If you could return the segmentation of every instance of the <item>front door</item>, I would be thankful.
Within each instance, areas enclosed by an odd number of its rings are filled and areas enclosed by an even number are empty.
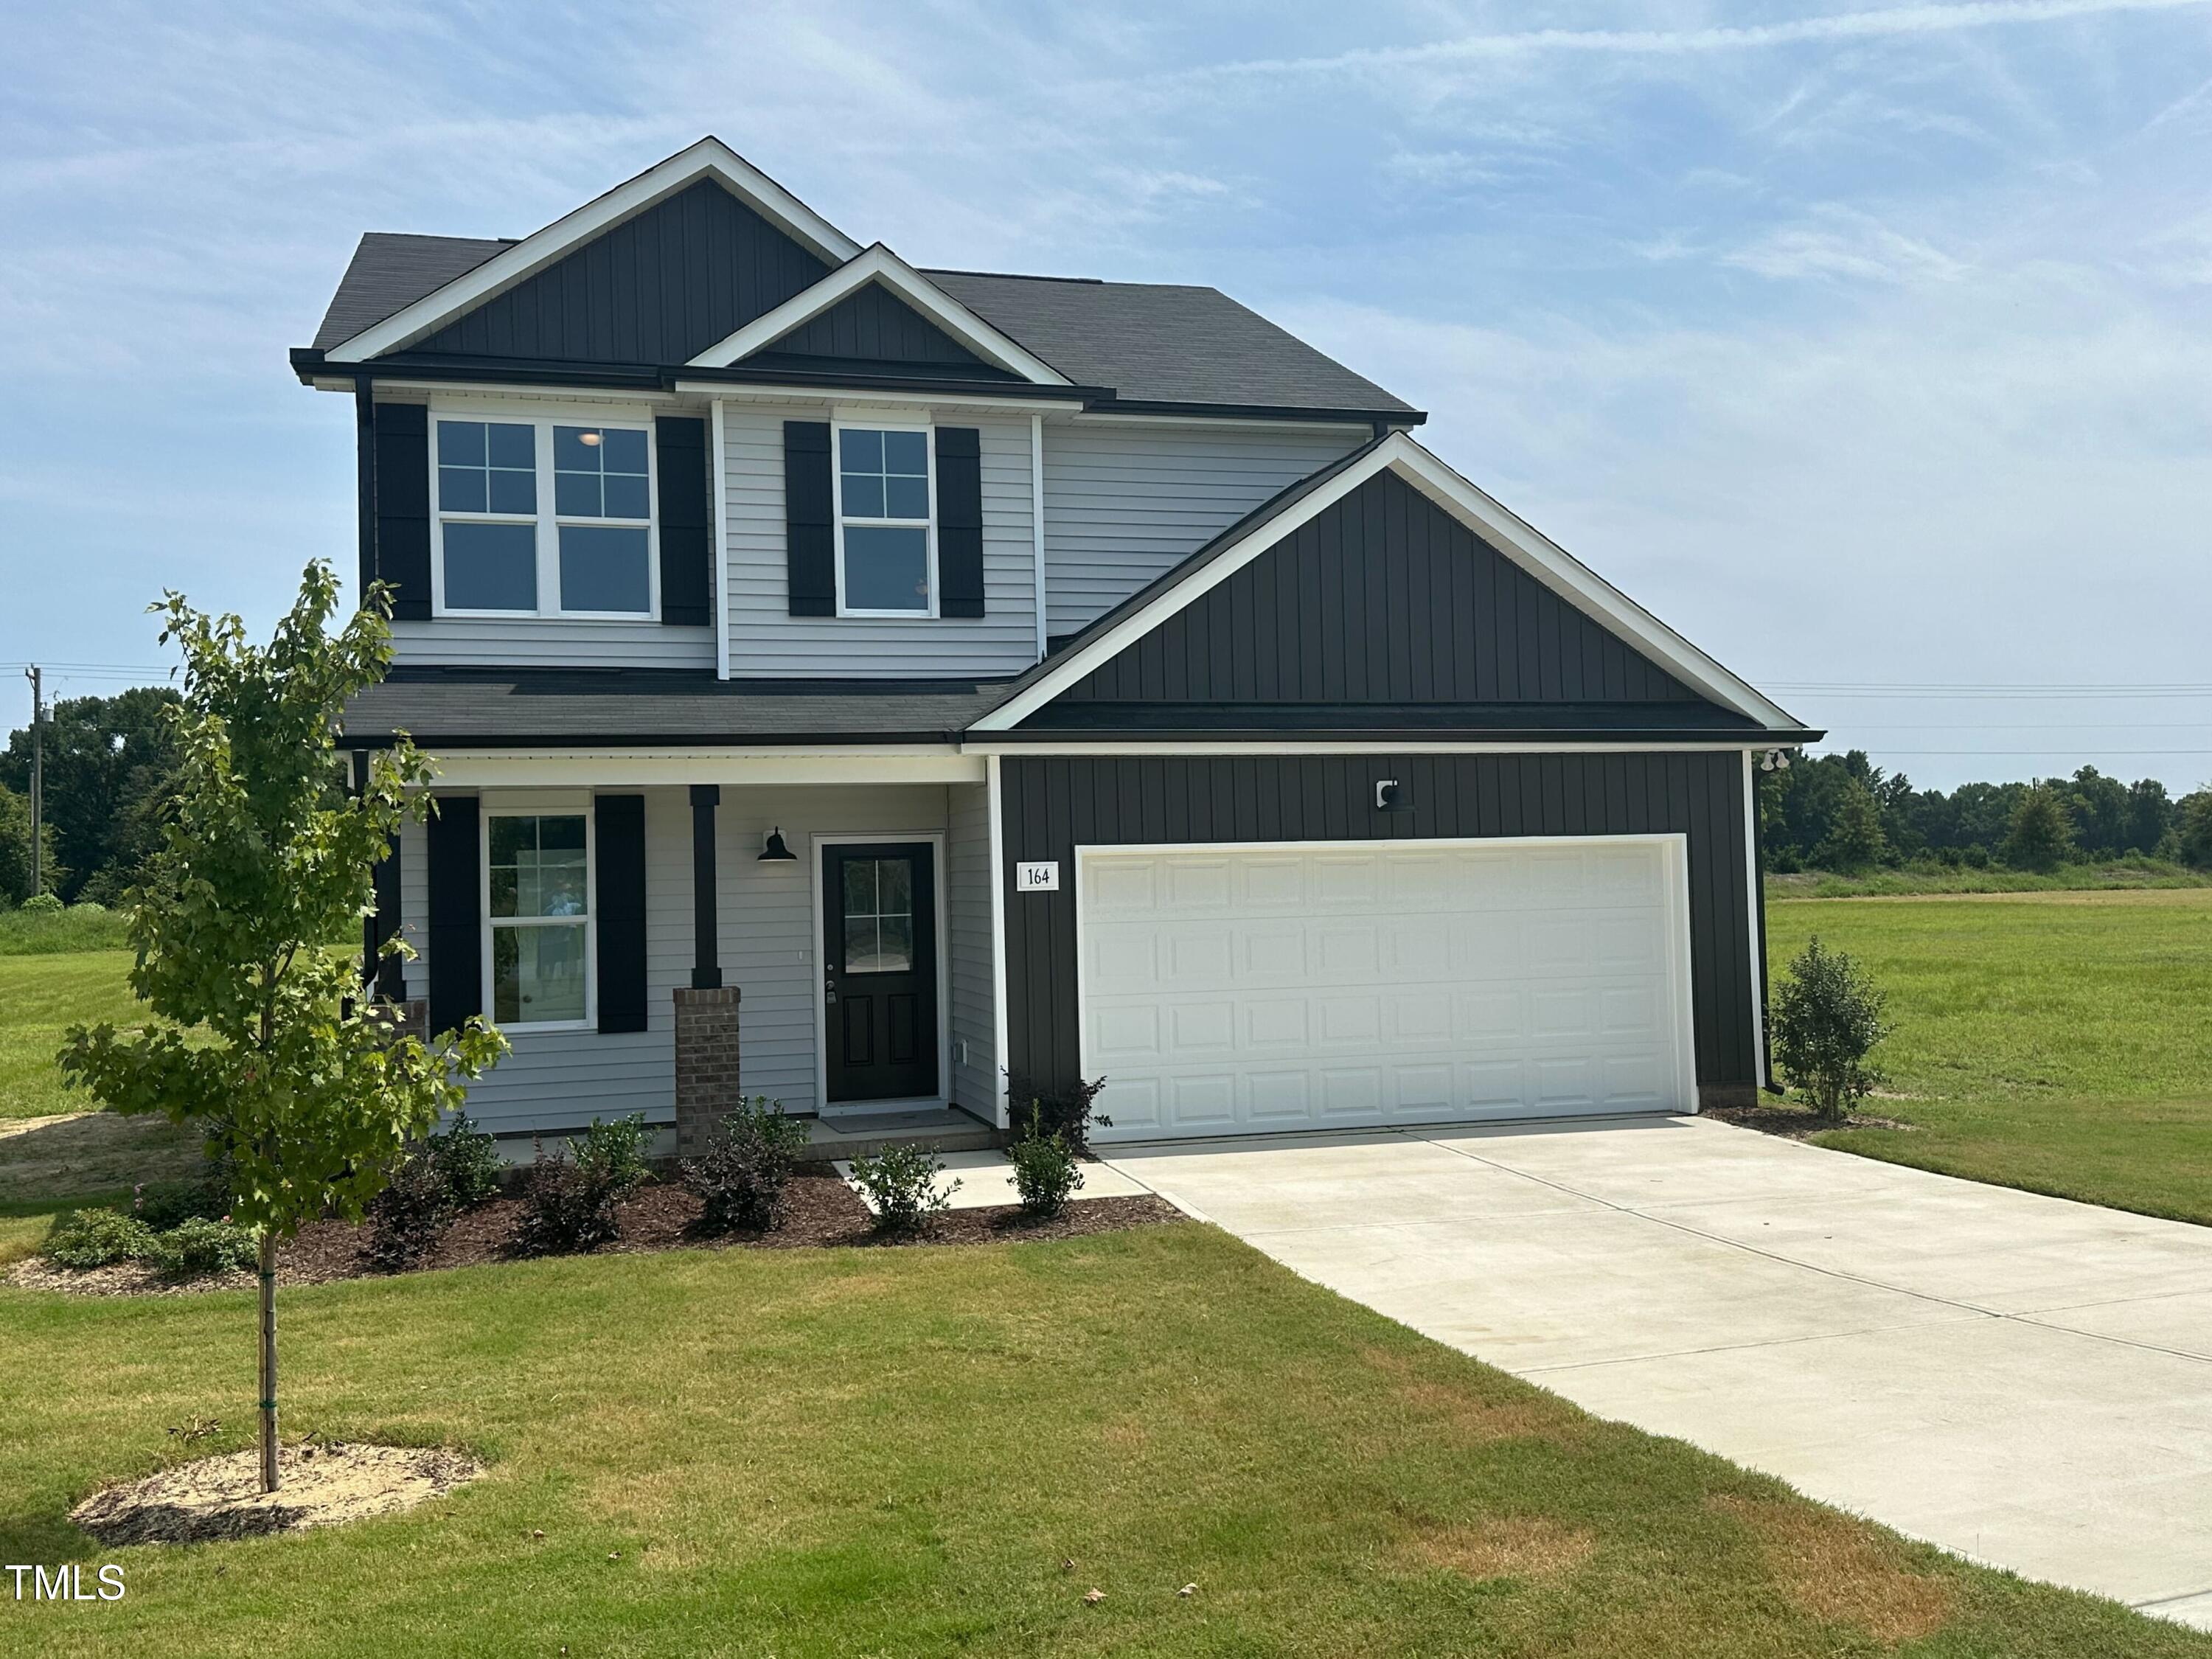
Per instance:
[[[827,1098],[831,1103],[935,1097],[939,1092],[938,998],[933,847],[928,843],[830,844],[823,853]]]

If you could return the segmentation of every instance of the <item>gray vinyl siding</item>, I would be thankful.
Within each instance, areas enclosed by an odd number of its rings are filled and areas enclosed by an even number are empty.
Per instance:
[[[673,989],[689,983],[691,939],[689,808],[684,790],[661,787],[641,792],[646,798],[647,1029],[643,1032],[605,1034],[592,1030],[533,1032],[526,1025],[505,1028],[513,1050],[469,1091],[466,1110],[483,1127],[498,1134],[566,1129],[586,1126],[592,1120],[642,1113],[657,1126],[674,1120]],[[402,832],[402,933],[421,955],[407,968],[410,995],[427,994],[429,959],[425,927],[428,900],[423,831],[412,824]]]
[[[1074,632],[1187,557],[1214,536],[1281,489],[1357,447],[1373,435],[1367,428],[1325,428],[1048,422],[1044,428],[1047,628],[1054,637]]]
[[[592,621],[540,617],[441,617],[392,623],[394,662],[402,665],[479,665],[521,668],[635,667],[712,671],[717,665],[712,627],[670,627],[653,622]]]
[[[1007,758],[1001,765],[1006,864],[1051,859],[1072,872],[1078,846],[1682,833],[1686,837],[1696,1076],[1701,1086],[1742,1088],[1756,1083],[1751,1001],[1755,983],[1740,751],[1711,753],[1342,756],[1100,759]],[[1006,940],[1011,1070],[1058,1085],[1074,1080],[1079,1064],[1075,884],[1053,893],[1011,896]],[[1375,780],[1401,780],[1413,802],[1409,812],[1376,812],[1372,805]]]
[[[819,976],[815,942],[815,833],[948,833],[940,887],[945,896],[946,983],[940,992],[954,1036],[969,1040],[969,1063],[953,1071],[954,1098],[971,1111],[995,1121],[987,824],[982,786],[725,787],[716,822],[720,957],[726,983],[740,988],[741,1088],[779,1100],[792,1112],[815,1110]],[[565,1129],[640,1110],[655,1125],[673,1121],[673,990],[690,982],[693,939],[690,807],[684,789],[647,789],[648,1030],[633,1034],[507,1032],[514,1050],[471,1092],[467,1110],[492,1131],[509,1133]],[[422,956],[406,965],[408,995],[428,994],[428,891],[423,830],[407,825],[400,841],[403,934]],[[762,863],[757,857],[771,829],[781,828],[797,861]]]
[[[972,620],[791,617],[788,607],[782,427],[786,419],[823,420],[823,410],[730,405],[724,416],[732,675],[736,678],[1009,676],[1023,671],[1036,659],[1030,428],[1027,420],[948,417],[944,423],[976,426],[981,450],[986,616]]]
[[[1003,1089],[994,1044],[990,833],[988,788],[981,784],[950,787],[945,880],[951,982],[947,988],[953,1049],[954,1100],[970,1111],[995,1123]]]

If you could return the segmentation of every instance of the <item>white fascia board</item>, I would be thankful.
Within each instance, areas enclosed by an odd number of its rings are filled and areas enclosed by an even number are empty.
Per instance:
[[[826,389],[823,386],[678,378],[672,383],[677,396],[717,398],[733,403],[771,404],[830,408],[842,406],[911,407],[922,410],[962,409],[994,414],[1041,414],[1048,416],[1065,414],[1072,405],[1070,399],[1044,399],[1015,392],[1001,394],[981,389],[951,392],[915,392],[884,388]],[[351,391],[350,380],[341,389]]]
[[[1313,755],[1375,756],[1520,754],[1534,755],[1644,754],[1656,753],[1761,754],[1774,745],[1724,736],[1708,742],[1664,740],[1574,743],[1564,742],[1441,740],[1413,736],[1400,739],[1248,740],[1200,736],[1182,740],[1021,741],[987,738],[963,741],[963,752],[994,758],[1069,758],[1293,757]]]
[[[1218,556],[1170,586],[970,727],[975,732],[1010,730],[1170,616],[1232,576],[1288,535],[1389,469],[1498,549],[1532,575],[1713,701],[1769,726],[1795,726],[1792,717],[1458,474],[1403,432],[1395,432],[1358,461],[1250,530]]]
[[[986,360],[1035,384],[1067,386],[1073,382],[919,273],[879,242],[781,305],[750,322],[690,360],[690,368],[727,368],[771,345],[872,282],[878,282]]]
[[[827,263],[836,264],[854,258],[860,246],[719,140],[709,136],[549,225],[324,354],[326,362],[361,362],[411,344],[457,317],[522,282],[591,240],[708,175],[716,178],[752,208]]]
[[[716,782],[734,786],[802,785],[932,785],[983,783],[987,779],[988,761],[981,755],[963,755],[949,745],[881,745],[841,750],[711,749],[537,752],[446,750],[425,744],[437,768],[434,787],[441,789],[537,787],[635,787]]]

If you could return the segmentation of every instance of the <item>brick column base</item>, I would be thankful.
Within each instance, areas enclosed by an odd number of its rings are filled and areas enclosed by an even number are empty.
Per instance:
[[[380,997],[372,1006],[371,1017],[384,1024],[389,1043],[411,1035],[427,1045],[429,1040],[427,999],[419,998],[395,1002]]]
[[[739,1079],[739,988],[732,985],[711,988],[677,988],[673,992],[675,1009],[675,1105],[678,1156],[694,1157],[702,1151],[714,1127],[741,1099]]]

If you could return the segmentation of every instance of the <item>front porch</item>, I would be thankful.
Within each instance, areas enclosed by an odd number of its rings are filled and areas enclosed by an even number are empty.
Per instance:
[[[810,1121],[810,1156],[841,1161],[897,1140],[928,1141],[951,1152],[998,1145],[1005,1122],[987,763],[941,753],[672,756],[439,754],[438,817],[406,829],[381,892],[415,954],[386,992],[428,1000],[433,1030],[481,1010],[507,1035],[513,1052],[471,1092],[470,1114],[525,1158],[532,1139],[578,1133],[595,1119],[643,1114],[665,1154],[692,1152],[715,1114],[742,1097],[763,1096]]]

